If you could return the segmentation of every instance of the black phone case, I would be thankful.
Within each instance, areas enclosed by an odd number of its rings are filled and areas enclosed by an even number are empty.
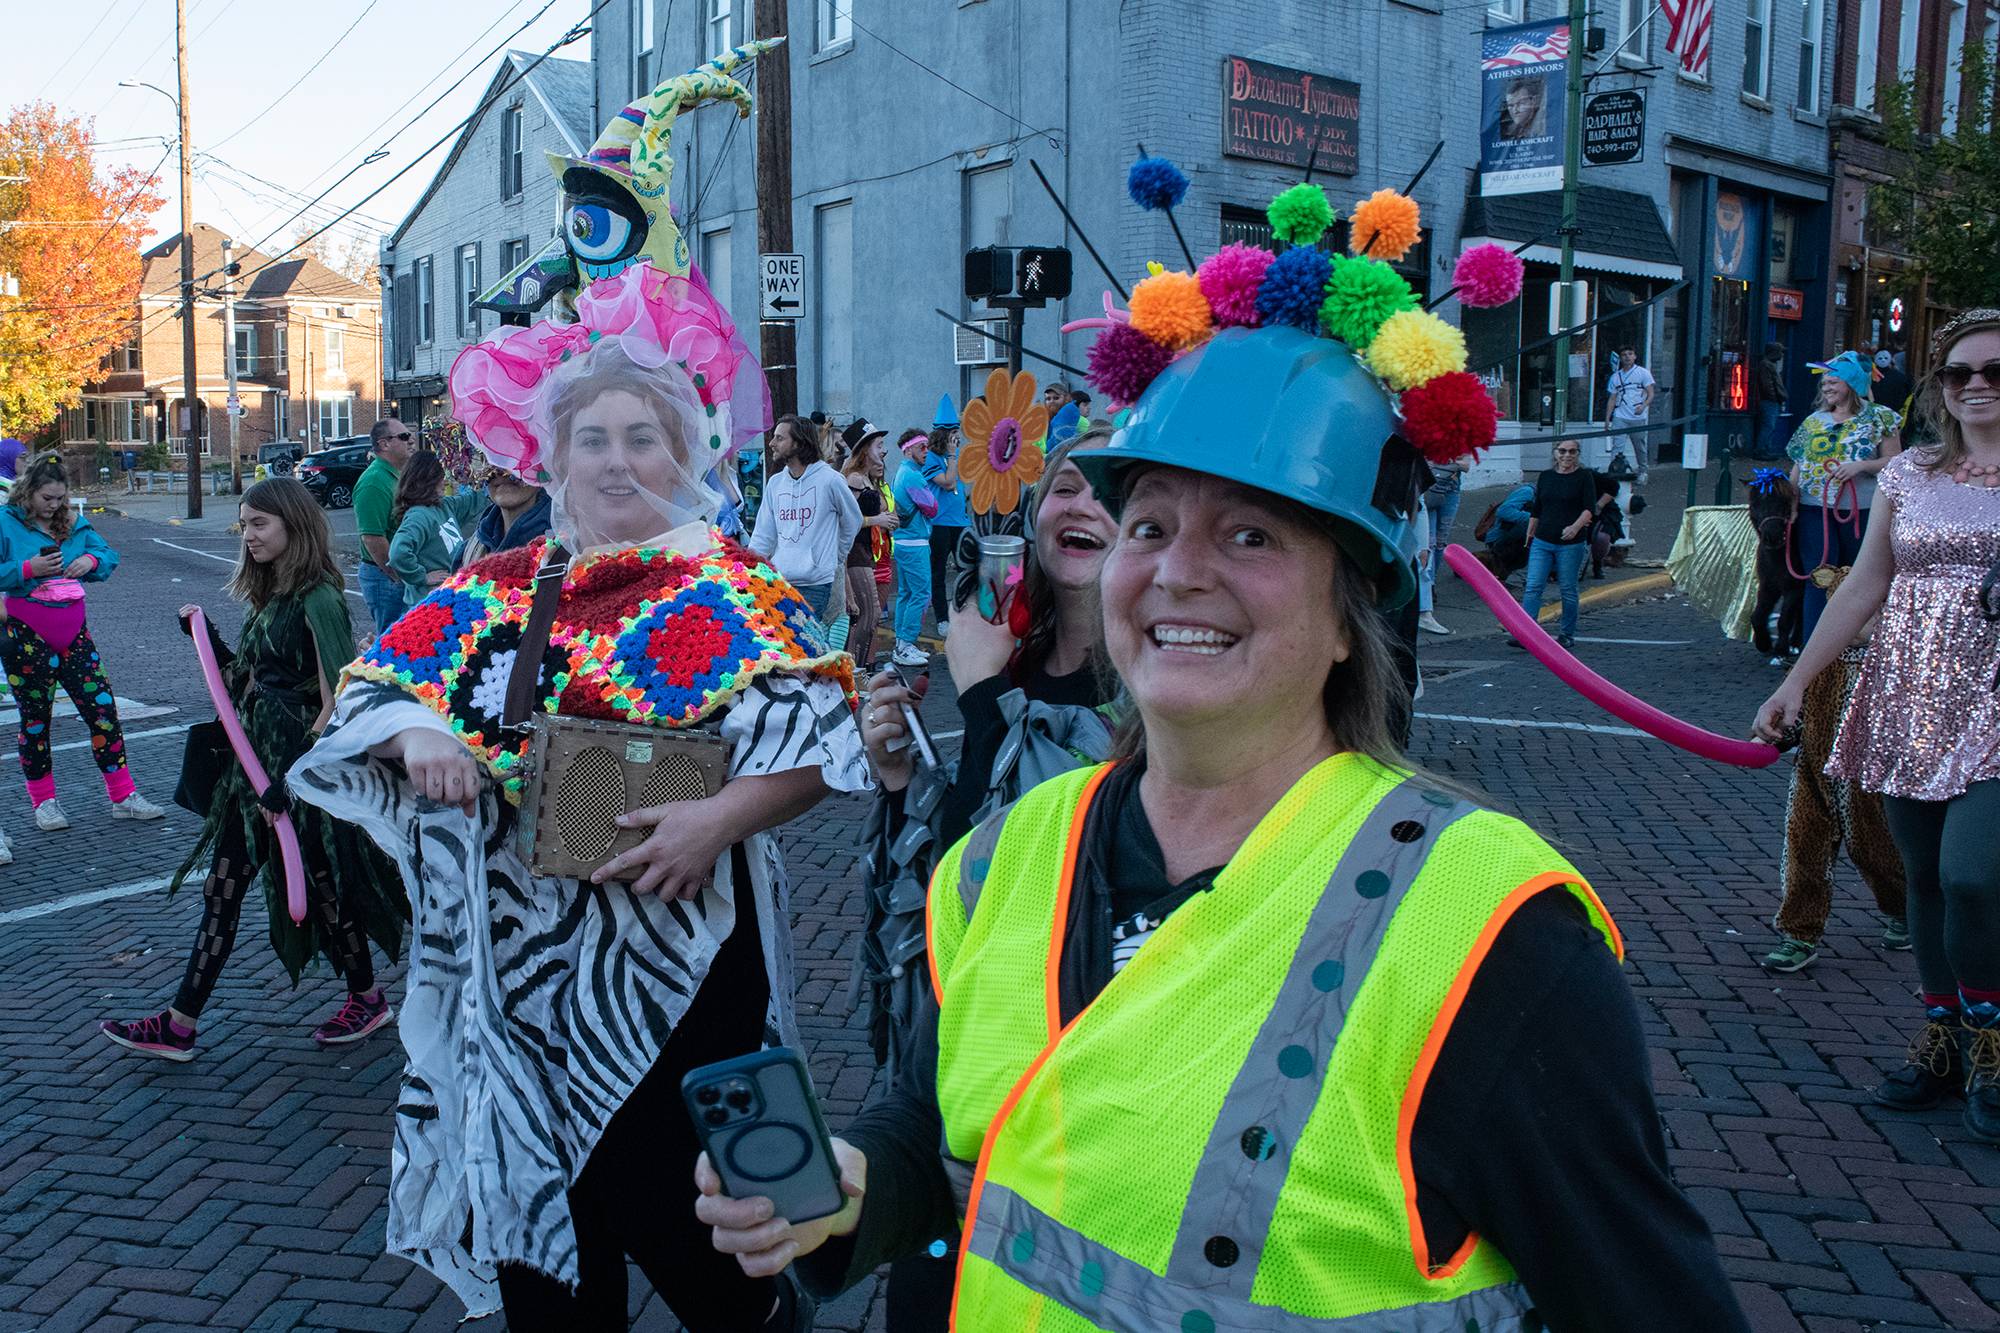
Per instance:
[[[805,1065],[791,1048],[777,1047],[693,1069],[683,1078],[682,1093],[700,1139],[729,1196],[735,1198],[770,1197],[775,1215],[795,1223],[825,1217],[839,1211],[845,1200],[824,1121]]]

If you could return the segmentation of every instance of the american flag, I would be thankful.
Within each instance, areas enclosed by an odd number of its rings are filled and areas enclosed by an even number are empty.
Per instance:
[[[1569,51],[1569,31],[1566,24],[1549,30],[1525,33],[1516,30],[1487,35],[1482,54],[1482,70],[1491,70],[1549,63],[1567,59]]]
[[[1684,70],[1692,77],[1706,79],[1711,45],[1714,0],[1660,0],[1660,7],[1669,24],[1667,49],[1680,55]]]

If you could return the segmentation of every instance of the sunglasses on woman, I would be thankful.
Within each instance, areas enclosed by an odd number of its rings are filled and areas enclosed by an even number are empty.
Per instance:
[[[1976,374],[1981,379],[1985,387],[2000,389],[2000,360],[1988,362],[1976,369],[1962,363],[1948,363],[1938,368],[1936,374],[1939,383],[1950,391],[1959,392],[1967,388]]]

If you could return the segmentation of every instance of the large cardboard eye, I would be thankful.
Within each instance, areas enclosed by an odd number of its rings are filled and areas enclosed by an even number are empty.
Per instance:
[[[579,259],[591,263],[611,263],[622,257],[633,231],[631,222],[604,205],[580,202],[569,207],[566,222],[570,248]]]

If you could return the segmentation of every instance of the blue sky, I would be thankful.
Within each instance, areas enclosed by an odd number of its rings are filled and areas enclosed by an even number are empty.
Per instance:
[[[361,212],[332,232],[342,241],[392,228],[414,202],[449,149],[449,141],[368,202],[360,202],[472,110],[499,60],[495,46],[541,51],[592,10],[591,0],[188,0],[195,218],[228,231],[240,243],[280,250],[305,223],[289,221],[302,205],[387,142],[387,156],[357,172],[307,214],[316,224],[357,203]],[[8,58],[0,61],[0,108],[46,99],[66,113],[94,115],[101,163],[160,169],[167,203],[151,220],[153,238],[178,230],[178,159],[167,150],[175,132],[174,106],[156,91],[118,87],[120,80],[144,80],[174,93],[173,0],[22,0],[7,5]],[[589,38],[562,49],[565,57],[588,58]],[[427,103],[469,72],[433,109],[412,121]],[[546,11],[516,36],[508,37],[547,5]]]

